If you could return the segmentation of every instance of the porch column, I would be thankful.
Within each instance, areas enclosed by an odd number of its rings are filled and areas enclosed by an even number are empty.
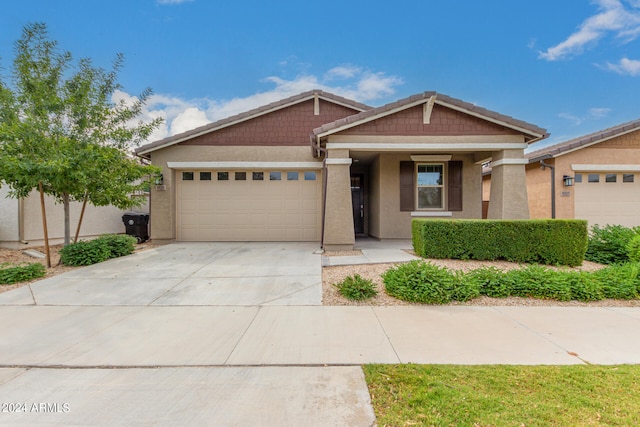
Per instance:
[[[352,162],[348,150],[328,150],[325,162],[327,169],[326,202],[324,208],[325,212],[324,223],[324,250],[329,251],[353,250],[355,239],[352,204],[350,173],[350,166]]]
[[[492,162],[491,185],[489,207],[487,215],[488,219],[529,219],[528,195],[527,195],[525,166],[528,162],[524,155],[524,150],[520,149],[504,150],[492,153]]]

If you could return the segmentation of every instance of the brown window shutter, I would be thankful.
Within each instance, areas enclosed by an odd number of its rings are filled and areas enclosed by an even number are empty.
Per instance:
[[[450,161],[448,164],[448,211],[462,211],[462,201],[463,181],[462,177],[463,161]]]
[[[414,173],[414,162],[410,161],[400,161],[400,211],[413,211],[415,207]]]

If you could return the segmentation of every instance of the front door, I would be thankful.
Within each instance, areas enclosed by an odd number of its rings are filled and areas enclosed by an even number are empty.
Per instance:
[[[364,197],[363,174],[355,174],[351,176],[351,184],[352,202],[354,225],[354,230],[355,234],[364,234]]]

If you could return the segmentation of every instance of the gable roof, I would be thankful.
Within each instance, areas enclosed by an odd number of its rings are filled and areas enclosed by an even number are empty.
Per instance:
[[[640,129],[640,119],[628,122],[586,135],[553,145],[525,154],[530,163],[545,159],[559,156],[609,140]]]
[[[379,118],[422,104],[430,102],[471,115],[517,131],[529,136],[529,142],[544,139],[549,135],[546,130],[535,125],[477,106],[473,104],[432,91],[427,91],[375,108],[350,116],[322,126],[313,130],[313,134],[317,137],[322,137],[348,129]]]
[[[169,146],[174,145],[189,139],[227,127],[300,103],[318,98],[329,102],[350,108],[357,111],[363,111],[373,108],[364,104],[336,95],[320,90],[311,90],[245,112],[225,118],[209,124],[147,144],[141,146],[136,149],[135,153],[140,156],[145,156],[152,152]]]

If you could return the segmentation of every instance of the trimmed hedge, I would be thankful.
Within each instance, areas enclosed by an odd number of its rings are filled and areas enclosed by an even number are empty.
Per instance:
[[[582,220],[513,220],[413,219],[412,224],[412,236],[414,251],[420,256],[427,258],[456,259],[495,260],[501,259],[514,262],[538,263],[549,265],[561,265],[576,266],[581,265],[585,255],[588,241],[587,222]]]
[[[82,241],[66,246],[60,250],[61,262],[66,265],[77,266],[86,266],[102,262],[109,259],[131,254],[135,249],[136,238],[126,235],[120,235],[108,234],[89,241]]]
[[[634,263],[610,266],[594,272],[570,271],[559,271],[538,265],[532,265],[504,272],[493,267],[485,267],[468,272],[452,271],[421,260],[417,260],[391,268],[382,274],[386,292],[393,297],[407,301],[431,304],[444,304],[454,301],[467,301],[481,295],[492,297],[506,297],[510,296],[529,297],[562,301],[576,300],[583,301],[594,301],[606,298],[621,299],[636,299],[640,297],[640,263]]]

